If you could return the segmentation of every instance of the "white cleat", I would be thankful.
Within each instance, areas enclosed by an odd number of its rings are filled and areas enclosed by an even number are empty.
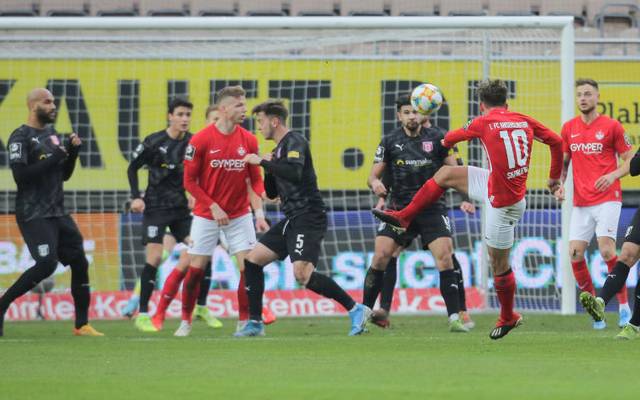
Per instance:
[[[174,336],[179,337],[186,337],[190,335],[192,328],[192,324],[186,321],[181,321],[179,328],[178,328],[174,334]]]
[[[242,331],[247,324],[248,322],[248,320],[238,320],[237,323],[236,328],[236,332],[238,332]]]

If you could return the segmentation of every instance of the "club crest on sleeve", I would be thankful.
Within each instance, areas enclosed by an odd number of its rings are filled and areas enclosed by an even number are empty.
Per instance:
[[[294,150],[287,152],[287,158],[298,158],[300,157],[300,153],[297,151],[292,151]]]
[[[22,143],[12,143],[9,147],[9,156],[10,160],[20,159],[22,156]]]
[[[134,159],[138,157],[142,152],[144,148],[144,146],[141,142],[135,149],[132,154],[132,156]]]
[[[186,149],[185,154],[185,160],[193,160],[194,156],[195,156],[196,150],[195,146],[191,144],[189,144]]]
[[[424,152],[432,152],[433,148],[433,142],[431,141],[423,141],[422,143],[422,147]]]

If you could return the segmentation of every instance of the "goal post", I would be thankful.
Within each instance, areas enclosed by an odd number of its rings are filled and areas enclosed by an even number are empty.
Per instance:
[[[510,108],[531,115],[559,133],[561,124],[573,116],[574,46],[572,17],[260,17],[58,18],[0,18],[0,180],[2,184],[0,226],[0,291],[4,290],[31,262],[13,219],[15,189],[5,148],[9,134],[26,120],[25,94],[34,87],[47,87],[55,95],[59,113],[55,127],[60,133],[77,132],[85,142],[73,177],[65,184],[66,206],[79,221],[90,262],[93,291],[114,294],[114,304],[124,301],[124,291],[132,288],[144,261],[140,238],[140,216],[126,212],[128,189],[126,170],[130,154],[145,136],[166,126],[166,103],[174,96],[187,96],[194,104],[193,133],[204,127],[204,111],[224,85],[239,84],[246,90],[249,108],[269,98],[284,98],[290,110],[290,126],[309,138],[321,190],[329,209],[329,226],[318,267],[359,299],[365,271],[371,260],[377,223],[369,212],[375,201],[365,184],[377,145],[384,134],[397,126],[394,99],[424,81],[439,86],[447,100],[432,120],[443,129],[457,128],[480,113],[475,91],[479,80],[498,77],[508,83]],[[550,158],[546,145],[534,145],[527,198],[528,209],[519,227],[512,258],[518,282],[517,308],[575,314],[575,288],[566,249],[570,205],[562,207],[545,191]],[[447,196],[456,252],[464,271],[472,310],[493,308],[497,305],[483,248],[481,211],[467,216],[457,209],[461,197],[450,191]],[[414,245],[400,257],[395,312],[442,312],[433,257]],[[267,301],[282,315],[329,315],[335,310],[298,290],[288,261],[267,268]],[[218,250],[214,259],[214,289],[235,289],[239,279],[228,255]],[[209,301],[218,316],[234,315],[233,291]],[[483,152],[478,142],[459,146],[465,163],[482,166]],[[61,266],[55,276],[53,293],[68,294],[68,273]],[[271,205],[267,214],[274,219],[282,215]],[[259,136],[262,152],[274,148]],[[145,173],[140,174],[141,187],[147,183]],[[256,131],[250,118],[244,126]],[[106,312],[102,317],[117,317]]]

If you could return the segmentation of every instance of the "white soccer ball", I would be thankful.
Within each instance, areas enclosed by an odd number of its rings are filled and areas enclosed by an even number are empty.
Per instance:
[[[437,111],[441,106],[443,102],[443,97],[441,92],[437,86],[429,83],[425,83],[418,86],[412,91],[411,98],[411,103],[414,109],[419,113],[425,115],[429,115]]]

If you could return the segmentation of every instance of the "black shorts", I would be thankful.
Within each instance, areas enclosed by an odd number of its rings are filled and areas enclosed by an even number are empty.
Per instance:
[[[311,262],[316,267],[320,254],[322,241],[327,229],[327,217],[325,211],[312,211],[295,217],[291,219],[283,219],[269,229],[262,237],[259,242],[277,254],[280,260],[285,259],[287,255],[290,256],[292,262],[299,261]]]
[[[83,247],[83,238],[74,220],[68,215],[58,217],[42,218],[26,221],[16,220],[26,244],[32,257],[36,262],[49,261],[59,261],[64,265],[69,265],[75,260],[81,257],[85,257],[85,253]]]
[[[625,235],[624,242],[630,242],[635,244],[640,245],[640,208],[637,209],[632,219],[630,224],[627,228]]]
[[[385,236],[393,239],[396,243],[404,248],[409,247],[415,238],[420,235],[423,250],[427,249],[428,245],[435,240],[442,237],[452,237],[450,222],[446,212],[431,212],[429,213],[421,213],[412,222],[406,231],[393,227],[385,223],[380,224],[377,232],[377,236]]]
[[[150,243],[162,244],[167,226],[177,242],[183,242],[189,235],[192,217],[189,210],[155,210],[143,213],[143,222],[142,241],[143,245]]]

